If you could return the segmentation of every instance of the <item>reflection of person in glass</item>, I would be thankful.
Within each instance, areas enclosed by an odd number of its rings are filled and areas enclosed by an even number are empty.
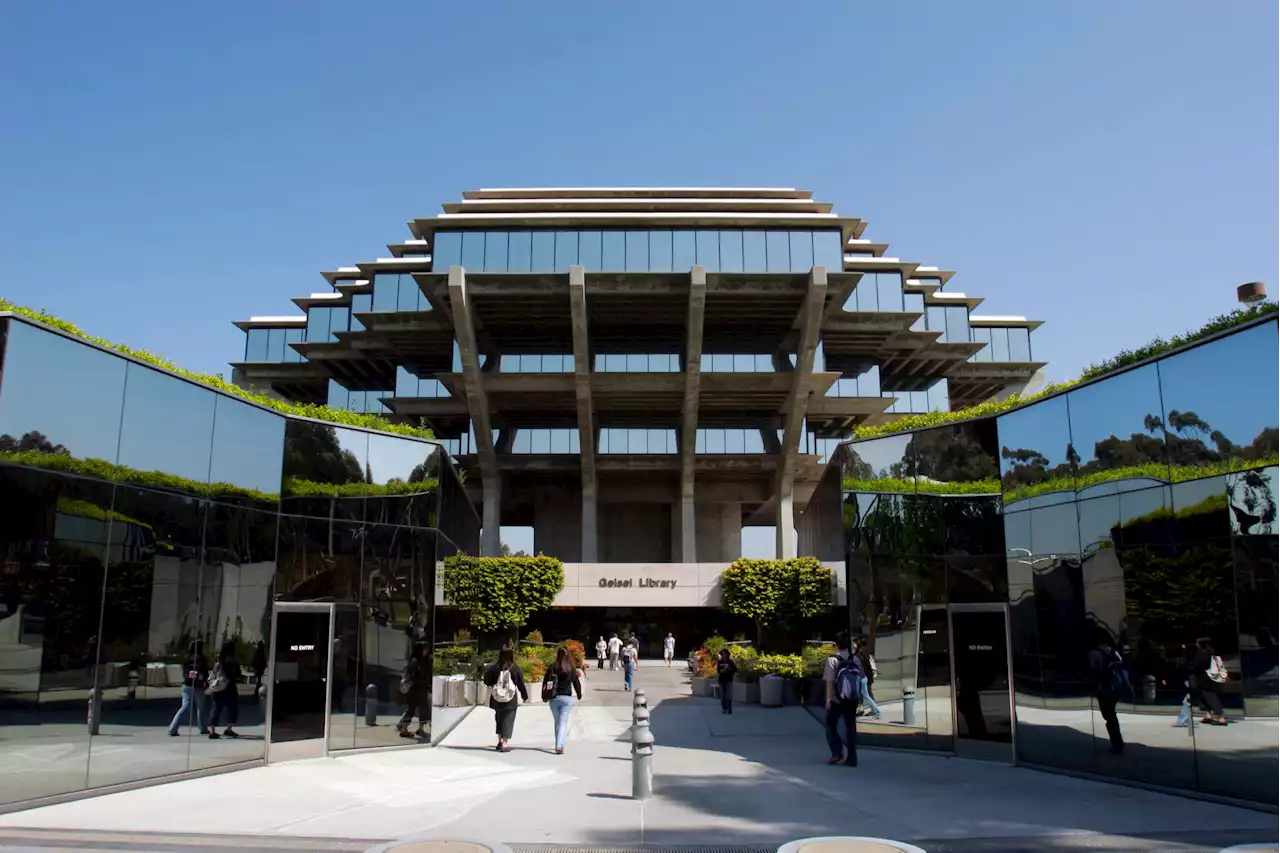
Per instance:
[[[182,705],[171,721],[168,731],[169,736],[176,737],[179,733],[178,729],[183,723],[184,716],[189,720],[194,717],[201,731],[205,731],[205,691],[208,685],[209,668],[205,659],[203,641],[196,641],[190,644],[187,657],[183,665]]]
[[[1125,746],[1117,713],[1117,702],[1132,695],[1132,686],[1120,651],[1125,645],[1124,632],[1114,644],[1105,630],[1098,628],[1097,644],[1089,653],[1090,670],[1095,683],[1095,693],[1100,713],[1103,717],[1110,742],[1110,752],[1117,755],[1123,752]]]
[[[1196,652],[1191,665],[1190,682],[1193,689],[1199,694],[1202,706],[1208,710],[1208,716],[1202,719],[1202,723],[1214,725],[1228,725],[1222,703],[1219,685],[1227,680],[1226,668],[1221,658],[1217,655],[1210,638],[1201,638],[1196,641]]]
[[[428,671],[426,656],[428,647],[424,642],[413,643],[409,658],[402,672],[399,686],[406,708],[396,724],[397,729],[401,737],[409,738],[416,737],[425,738],[429,711],[427,697],[427,686],[426,675]],[[417,733],[410,733],[409,728],[415,715],[418,719]]]
[[[239,737],[233,727],[238,721],[238,686],[241,676],[241,668],[236,657],[236,643],[228,639],[221,648],[217,665],[220,669],[220,676],[226,680],[225,687],[213,693],[212,697],[214,706],[208,732],[210,739],[220,739],[216,730],[222,716],[226,714],[227,724],[223,736],[234,738]]]

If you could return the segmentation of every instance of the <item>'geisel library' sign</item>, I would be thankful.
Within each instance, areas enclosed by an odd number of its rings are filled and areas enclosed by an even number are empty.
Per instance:
[[[565,585],[552,604],[556,607],[715,607],[721,604],[720,575],[728,565],[719,563],[564,563]],[[829,562],[823,564],[832,570],[833,602],[840,605],[846,604],[843,563]],[[444,604],[442,576],[437,571],[436,604]]]

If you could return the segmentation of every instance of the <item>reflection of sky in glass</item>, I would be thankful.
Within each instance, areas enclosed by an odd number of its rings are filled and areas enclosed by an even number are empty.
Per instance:
[[[1078,506],[1080,538],[1081,547],[1085,553],[1091,553],[1099,543],[1111,541],[1111,531],[1120,521],[1122,515],[1119,495],[1112,495],[1079,501]]]
[[[374,484],[385,484],[393,478],[408,482],[414,468],[424,463],[435,449],[435,445],[406,439],[401,439],[389,436],[370,435],[368,443],[368,464]]]
[[[28,432],[38,431],[54,444],[62,444],[76,457],[115,461],[127,361],[15,320],[10,321],[3,379],[0,385],[0,434],[19,439]]]
[[[1094,459],[1096,444],[1113,436],[1126,441],[1135,433],[1159,437],[1161,433],[1147,433],[1144,428],[1144,417],[1150,415],[1156,418],[1162,418],[1159,383],[1154,364],[1069,393],[1070,431],[1073,442],[1083,465]]]
[[[1227,492],[1227,478],[1223,476],[1215,476],[1174,484],[1172,492],[1173,507],[1175,511],[1194,506],[1214,496],[1225,496]],[[1222,534],[1226,536],[1226,521],[1224,517]]]
[[[359,465],[363,476],[366,471],[366,466],[368,455],[368,434],[360,431],[337,428],[333,430],[342,451],[348,451],[353,454]]]
[[[1063,555],[1079,553],[1079,540],[1076,509],[1074,502],[1053,506],[1040,508],[1027,512],[1031,517],[1031,550],[1038,555]]]
[[[1190,350],[1158,363],[1165,411],[1193,412],[1214,429],[1222,431],[1234,444],[1247,446],[1264,428],[1277,426],[1279,367],[1277,357],[1275,323],[1267,323]]]
[[[202,482],[208,482],[215,393],[159,371],[131,363],[128,367],[118,463],[142,471],[158,471]]]
[[[912,438],[910,435],[897,435],[853,444],[849,449],[872,469],[874,477],[891,477],[891,466],[896,463],[901,463],[907,456]],[[855,476],[860,476],[856,469],[850,472]]]
[[[273,494],[279,491],[285,424],[284,417],[231,398],[218,396],[216,402],[210,473],[210,483],[229,483],[239,487]]]
[[[1020,449],[1035,450],[1049,460],[1049,469],[1066,462],[1066,451],[1070,438],[1065,397],[1057,397],[999,417],[997,423],[1000,447],[1013,451]],[[1007,473],[1014,464],[1014,460],[1000,458],[1001,474]]]

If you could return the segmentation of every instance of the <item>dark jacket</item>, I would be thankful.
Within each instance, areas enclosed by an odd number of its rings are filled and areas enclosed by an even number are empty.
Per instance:
[[[737,671],[737,666],[732,660],[726,661],[717,661],[717,678],[723,684],[731,683]]]
[[[581,683],[575,668],[569,674],[556,670],[549,671],[545,680],[549,681],[553,679],[555,683],[554,696],[571,696],[576,693],[578,699],[582,699],[582,692]]]
[[[228,681],[228,689],[234,690],[242,676],[242,669],[237,659],[233,656],[226,656],[221,661],[221,671]]]
[[[512,681],[519,695],[520,700],[528,703],[528,694],[522,671],[519,667],[513,665],[510,669]],[[500,667],[496,663],[488,666],[484,674],[484,683],[489,687],[495,686],[498,682],[501,671]],[[510,707],[519,701],[514,698],[508,703],[499,703],[491,696],[489,702],[491,708]]]
[[[186,684],[200,690],[207,688],[209,683],[209,668],[203,656],[189,657],[184,664],[184,668]]]
[[[1189,666],[1189,680],[1192,688],[1203,690],[1217,691],[1220,686],[1209,677],[1208,671],[1211,666],[1214,653],[1208,649],[1197,649],[1195,654]]]

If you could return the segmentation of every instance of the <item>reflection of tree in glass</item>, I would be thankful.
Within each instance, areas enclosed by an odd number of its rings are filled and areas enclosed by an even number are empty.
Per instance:
[[[971,430],[960,428],[931,430],[915,434],[916,451],[913,457],[915,470],[908,473],[942,482],[969,482],[999,477],[999,464],[983,446]]]
[[[30,431],[23,435],[20,440],[15,440],[10,434],[0,435],[0,452],[35,451],[50,454],[63,454],[70,455],[70,451],[64,446],[60,444],[55,445],[48,438],[38,431]]]
[[[342,448],[335,427],[303,421],[290,421],[284,451],[283,465],[285,478],[293,478],[333,484],[342,484],[367,482],[360,461],[352,451]]]
[[[1250,470],[1231,477],[1229,481],[1230,507],[1232,513],[1233,527],[1239,532],[1245,534],[1270,534],[1274,532],[1274,526],[1277,516],[1277,507],[1275,499],[1271,492],[1269,479],[1262,471]]]

